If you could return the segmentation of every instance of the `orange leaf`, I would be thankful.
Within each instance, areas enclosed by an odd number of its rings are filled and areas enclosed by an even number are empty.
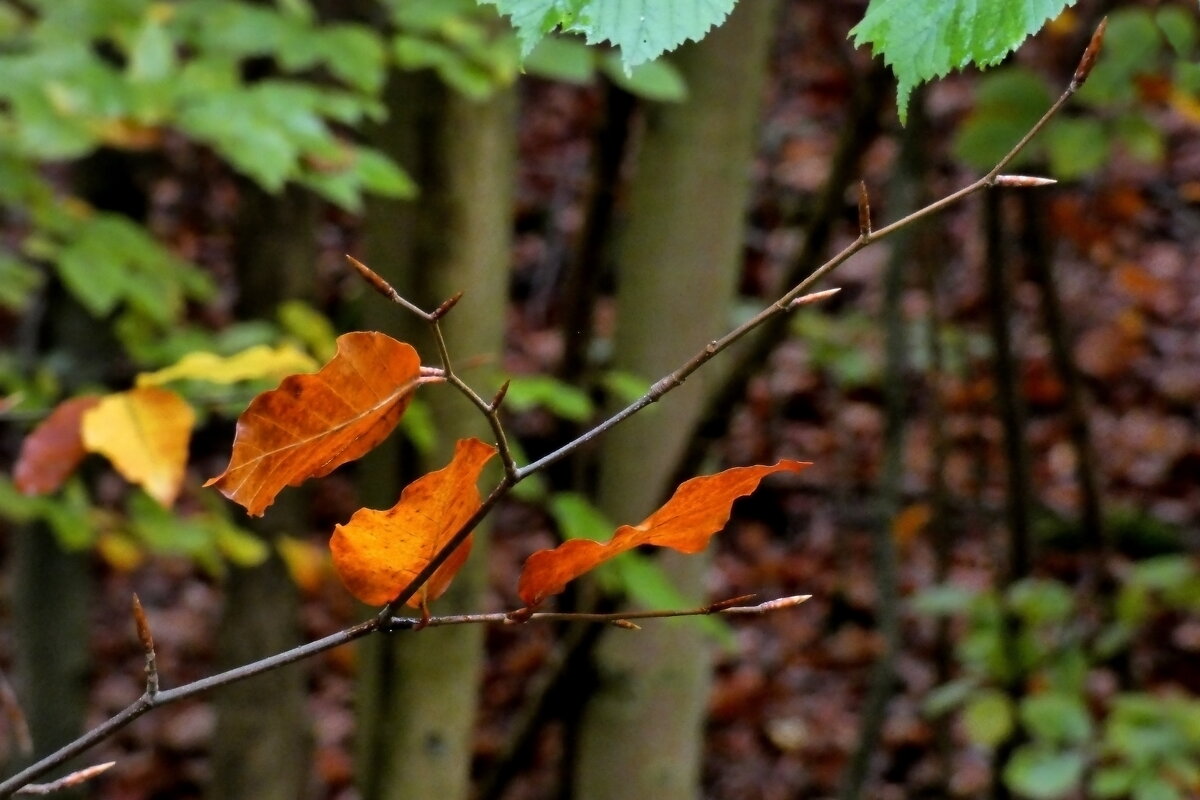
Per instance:
[[[732,468],[715,475],[696,477],[681,484],[667,502],[639,525],[619,527],[608,544],[584,539],[570,540],[553,549],[535,552],[526,561],[519,582],[518,593],[527,606],[533,607],[549,596],[561,592],[568,582],[626,551],[642,545],[653,545],[666,547],[685,553],[695,553],[705,548],[712,535],[720,531],[728,520],[733,501],[754,491],[764,476],[781,471],[800,471],[811,464],[790,460],[781,460],[772,466],[762,465]]]
[[[204,484],[215,485],[228,498],[244,506],[251,516],[260,516],[285,486],[297,486],[307,479],[327,475],[336,468],[369,452],[391,432],[412,399],[412,392],[421,381],[419,356],[411,346],[376,332],[354,332],[338,337],[336,355],[317,373],[288,376],[278,388],[258,395],[239,418],[231,459],[225,471]]]
[[[395,598],[417,575],[482,504],[476,483],[485,464],[496,452],[495,447],[473,438],[458,441],[453,459],[447,467],[423,476],[406,487],[396,505],[385,511],[359,509],[346,525],[336,525],[330,544],[334,566],[341,580],[355,597],[369,605],[383,605]],[[471,544],[469,537],[439,568],[421,590],[408,601],[408,605],[419,608],[441,595],[468,556]]]
[[[24,439],[18,459],[14,467],[14,481],[17,489],[26,494],[46,494],[56,491],[76,469],[86,454],[81,437],[80,427],[83,414],[100,402],[94,395],[73,398],[63,402]]]
[[[82,441],[86,450],[104,455],[124,478],[141,486],[148,494],[166,508],[172,505],[182,484],[188,455],[188,443],[195,418],[193,410],[184,399],[174,392],[155,387],[144,387],[102,397],[95,406],[83,414],[81,426]]]

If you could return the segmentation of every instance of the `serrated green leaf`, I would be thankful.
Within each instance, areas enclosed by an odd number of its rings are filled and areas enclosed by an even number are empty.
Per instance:
[[[664,60],[650,61],[629,69],[622,63],[618,53],[610,53],[601,60],[601,67],[610,80],[625,91],[644,99],[659,102],[681,102],[687,98],[687,86],[682,74],[672,65]]]
[[[1074,751],[1059,751],[1032,745],[1023,745],[1016,750],[1004,771],[1004,778],[1007,785],[1019,793],[1035,800],[1055,800],[1066,795],[1075,789],[1082,777],[1085,764],[1084,754]]]
[[[608,42],[619,49],[624,67],[628,69],[653,60],[690,40],[700,41],[714,26],[722,24],[738,0],[483,0],[495,5],[501,13],[510,18],[522,45],[522,55],[527,56],[542,37],[556,29],[584,34],[590,44]]]
[[[979,692],[969,699],[963,710],[963,722],[968,735],[972,742],[987,747],[993,747],[1008,738],[1014,727],[1014,719],[1012,701],[1006,693],[995,689],[986,689]]]
[[[994,66],[1032,34],[1067,7],[1074,0],[871,0],[864,18],[851,32],[856,45],[871,44],[873,53],[881,56],[892,69],[898,81],[897,106],[901,122],[906,121],[908,101],[913,90],[920,84],[972,64],[982,67]]]
[[[520,40],[522,57],[527,56],[544,36],[558,29],[569,30],[582,14],[582,9],[596,0],[480,0],[495,6],[501,15],[508,16]]]

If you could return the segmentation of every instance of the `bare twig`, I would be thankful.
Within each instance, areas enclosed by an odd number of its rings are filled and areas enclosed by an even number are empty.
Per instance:
[[[145,653],[146,694],[152,698],[159,692],[159,682],[154,641],[145,612],[136,593],[132,596],[132,610],[139,640]]]
[[[668,610],[628,611],[608,613],[566,612],[537,612],[524,616],[517,612],[434,616],[423,622],[425,627],[440,627],[453,625],[499,623],[504,624],[524,624],[528,622],[558,622],[627,623],[633,620],[655,619],[719,614],[724,615],[758,615],[793,608],[810,599],[811,595],[796,595],[777,599],[750,606],[736,604],[744,601],[747,597],[740,597],[692,609]],[[388,628],[394,630],[415,629],[423,623],[421,618],[393,617]]]
[[[110,761],[81,769],[50,783],[26,785],[17,791],[17,795],[30,795],[39,796],[52,794],[81,784],[96,777],[115,765],[116,761]]]

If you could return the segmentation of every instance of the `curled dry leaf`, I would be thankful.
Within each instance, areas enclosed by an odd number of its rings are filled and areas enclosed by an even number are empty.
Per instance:
[[[309,478],[321,477],[369,452],[393,430],[412,398],[412,392],[422,379],[418,354],[411,346],[376,332],[355,332],[338,337],[336,355],[316,373],[286,377],[278,388],[258,395],[239,418],[230,463],[222,474],[207,481],[206,486],[214,485],[228,498],[244,506],[251,516],[260,516],[285,486],[297,486]]]
[[[86,454],[81,435],[81,422],[83,414],[95,406],[100,398],[94,396],[75,397],[63,402],[24,439],[14,470],[14,483],[18,490],[26,494],[47,494],[56,491],[76,469]]]
[[[141,487],[165,508],[173,505],[183,481],[188,454],[188,444],[195,419],[195,413],[185,400],[176,393],[156,387],[145,387],[105,396],[82,415],[81,434],[85,449],[105,456],[122,476]]]
[[[567,583],[622,553],[642,545],[667,547],[685,553],[695,553],[705,548],[712,535],[720,531],[728,520],[733,501],[754,491],[765,476],[780,471],[800,471],[811,464],[790,460],[781,460],[775,464],[731,468],[715,475],[696,477],[681,484],[666,503],[640,524],[621,526],[607,544],[584,539],[570,540],[553,549],[535,552],[527,559],[519,581],[518,593],[527,606],[533,607],[548,597],[562,591]]]
[[[479,508],[482,501],[476,484],[483,467],[497,450],[493,446],[473,438],[458,441],[453,459],[448,466],[419,478],[404,489],[396,505],[385,511],[362,509],[356,512],[347,524],[336,526],[330,544],[334,566],[342,582],[355,597],[369,605],[383,605],[395,598],[431,561],[436,554]],[[408,604],[421,609],[443,593],[468,556],[471,542],[469,537],[441,566]]]

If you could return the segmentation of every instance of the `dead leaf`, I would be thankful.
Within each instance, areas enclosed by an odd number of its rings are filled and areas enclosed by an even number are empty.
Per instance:
[[[526,561],[518,584],[518,594],[528,607],[536,606],[547,597],[561,592],[568,582],[622,553],[642,545],[667,547],[685,553],[695,553],[704,549],[712,535],[720,531],[728,520],[733,501],[754,491],[764,476],[781,471],[797,472],[811,465],[807,462],[781,460],[774,465],[760,465],[732,468],[715,475],[693,478],[680,485],[668,502],[637,526],[622,525],[607,544],[584,539],[570,540],[553,549],[535,552]]]
[[[86,454],[80,432],[82,416],[100,401],[95,395],[73,398],[63,402],[24,439],[18,459],[14,467],[14,482],[18,490],[26,494],[45,494],[55,492],[76,469]]]
[[[382,605],[391,601],[408,585],[481,505],[481,497],[476,484],[483,467],[497,450],[493,446],[473,438],[458,441],[453,459],[448,466],[419,478],[404,489],[396,505],[385,511],[359,509],[347,524],[336,526],[330,544],[334,566],[341,580],[355,597],[370,605]],[[469,554],[469,537],[442,565],[407,604],[420,609],[442,594]]]
[[[188,403],[176,393],[156,387],[145,387],[106,396],[83,415],[81,429],[83,443],[86,450],[104,455],[124,478],[140,486],[164,507],[171,507],[182,485],[188,453],[188,443],[196,415]]]
[[[260,516],[285,486],[297,486],[309,478],[320,477],[370,451],[393,430],[412,398],[413,391],[422,380],[418,355],[411,346],[376,332],[355,332],[339,336],[337,354],[317,373],[286,377],[278,388],[258,395],[239,418],[231,459],[225,471],[204,484],[216,487],[228,498],[244,506],[251,516]]]

